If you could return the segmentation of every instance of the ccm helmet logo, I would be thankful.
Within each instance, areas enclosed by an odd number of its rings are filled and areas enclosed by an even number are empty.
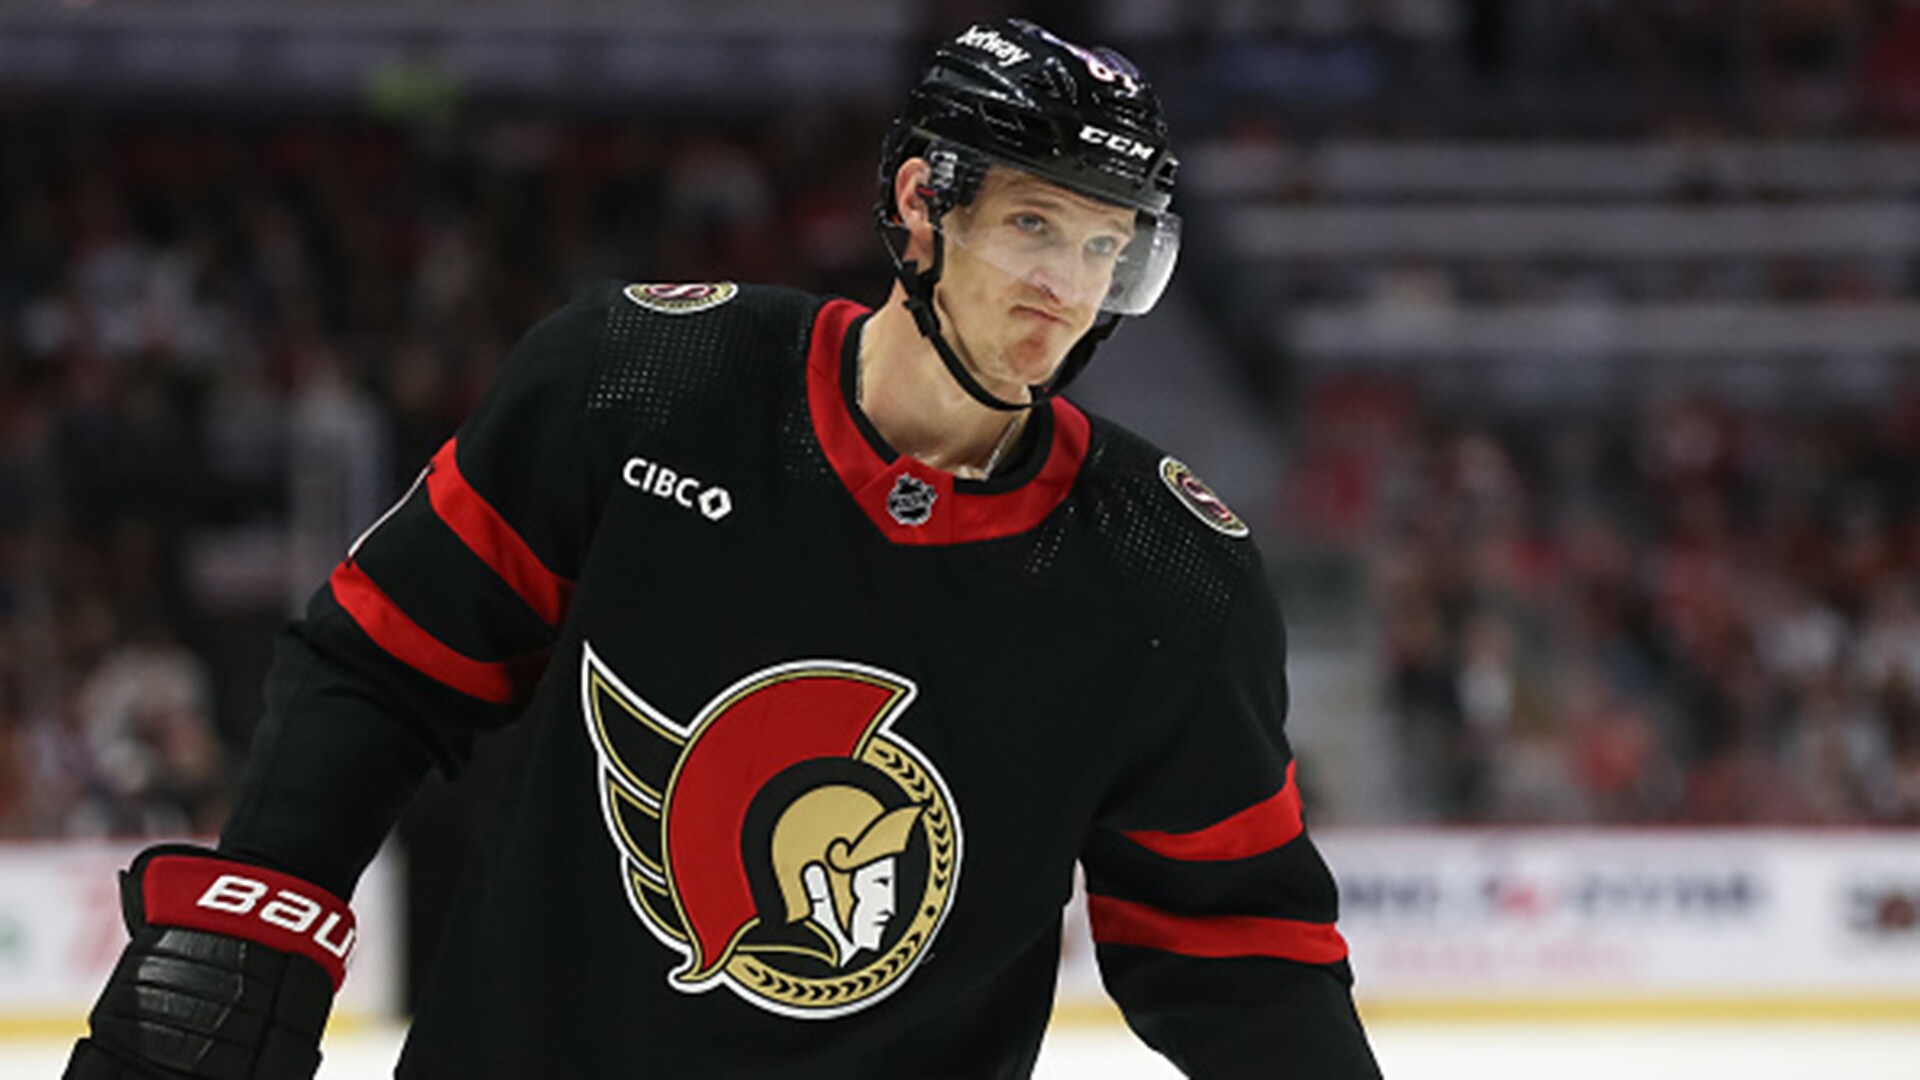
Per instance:
[[[225,874],[217,878],[196,902],[196,906],[211,911],[242,917],[253,917],[268,925],[311,940],[328,953],[344,961],[354,946],[356,930],[340,911],[329,909],[318,901],[288,889],[272,890],[267,883],[241,875]]]
[[[1126,156],[1150,161],[1156,152],[1152,146],[1117,133],[1110,132],[1089,123],[1081,129],[1080,136],[1083,141],[1109,149]]]
[[[630,487],[673,502],[684,508],[696,510],[709,521],[720,521],[732,511],[731,496],[724,487],[705,485],[696,478],[677,473],[675,469],[635,456],[625,464],[622,474],[624,482]]]

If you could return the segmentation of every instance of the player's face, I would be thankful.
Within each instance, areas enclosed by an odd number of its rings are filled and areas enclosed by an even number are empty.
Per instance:
[[[1118,258],[1134,231],[1134,212],[1092,199],[1014,169],[995,166],[988,171],[973,202],[945,216],[945,267],[936,298],[958,352],[992,390],[1017,399],[1024,387],[1046,382],[1073,344],[1090,328],[1109,289]]]
[[[894,913],[895,905],[895,857],[884,857],[855,870],[852,878],[853,906],[848,918],[847,936],[858,947],[864,949],[879,949],[884,932]]]

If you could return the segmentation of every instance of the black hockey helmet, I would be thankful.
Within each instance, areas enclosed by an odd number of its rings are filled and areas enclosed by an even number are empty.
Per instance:
[[[1170,149],[1160,101],[1137,68],[1116,50],[1070,43],[1028,20],[1008,19],[976,24],[940,47],[884,139],[880,161],[878,217],[883,228],[901,225],[893,184],[901,164],[915,156],[927,159],[933,169],[922,191],[936,225],[947,211],[969,204],[991,164],[1009,165],[1091,198],[1136,211],[1136,232],[1118,262],[1101,309],[1112,316],[1143,314],[1156,303],[1170,277],[1179,247],[1180,220],[1169,208],[1179,161]],[[996,408],[1023,407],[995,399],[974,383],[940,335],[930,296],[943,262],[937,240],[932,267],[922,271],[888,246],[922,332],[931,339],[957,380],[977,400]],[[1116,324],[1112,318],[1086,334],[1048,387],[1035,388],[1034,404],[1059,392]]]
[[[939,193],[964,206],[988,160],[1010,164],[1091,197],[1154,214],[1166,212],[1172,196],[1177,162],[1168,145],[1167,129],[1158,98],[1135,66],[1115,50],[1069,43],[1026,19],[1009,19],[974,26],[940,47],[884,140],[881,164],[882,201],[892,214],[892,181],[902,161],[944,144],[961,152],[961,167],[953,178],[960,186]]]

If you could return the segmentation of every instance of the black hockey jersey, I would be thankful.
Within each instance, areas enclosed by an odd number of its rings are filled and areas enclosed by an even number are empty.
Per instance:
[[[1016,1077],[1030,1074],[1053,998],[1063,904],[1083,863],[1103,978],[1135,1031],[1195,1077],[1378,1075],[1353,1008],[1332,880],[1306,834],[1286,739],[1281,625],[1246,527],[1178,460],[1059,399],[1035,412],[1025,452],[1002,477],[963,481],[892,452],[857,408],[854,378],[864,308],[785,290],[712,284],[607,286],[555,314],[520,343],[491,394],[398,504],[365,534],[279,645],[262,729],[223,846],[346,894],[428,767],[457,772],[477,734],[519,718],[531,725],[521,778],[458,909],[398,1069],[403,1078],[643,1077]]]

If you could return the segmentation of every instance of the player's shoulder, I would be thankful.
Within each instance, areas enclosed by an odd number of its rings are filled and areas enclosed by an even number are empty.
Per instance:
[[[797,289],[726,282],[676,283],[603,281],[585,288],[549,320],[554,335],[586,343],[588,411],[658,422],[703,417],[732,403],[743,408],[759,395],[784,385],[800,367],[794,358],[804,356],[814,317],[825,299]]]
[[[1252,546],[1250,526],[1182,459],[1115,421],[1087,413],[1090,427],[1088,456],[1084,468],[1083,482],[1089,492],[1124,505],[1158,530],[1175,530],[1213,537],[1207,544],[1225,552]]]
[[[814,316],[825,299],[794,288],[727,282],[696,283],[625,283],[607,286],[608,353],[614,360],[687,361],[698,363],[778,355],[797,349],[803,350]]]
[[[667,360],[701,357],[723,347],[758,344],[774,349],[804,334],[824,299],[796,289],[729,282],[654,283],[601,280],[585,285],[533,327],[522,342],[530,351],[579,357],[590,361]]]
[[[1265,583],[1260,555],[1247,523],[1187,463],[1150,440],[1113,421],[1089,413],[1089,445],[1074,497],[1082,512],[1096,522],[1110,561],[1124,577],[1145,583],[1151,591],[1230,598],[1249,586]]]
[[[779,286],[720,281],[716,282],[603,282],[598,288],[598,298],[620,317],[670,333],[677,329],[734,324],[774,328],[805,320],[825,301],[820,297],[801,290]]]
[[[722,281],[666,283],[600,280],[581,289],[547,321],[597,330],[606,353],[659,353],[677,356],[709,352],[719,345],[759,344],[771,348],[787,345],[806,333],[825,298],[793,288]]]

